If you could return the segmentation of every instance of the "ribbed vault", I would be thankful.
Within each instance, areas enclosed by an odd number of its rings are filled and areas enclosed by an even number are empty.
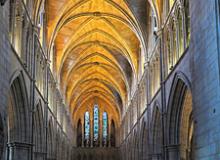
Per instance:
[[[130,98],[131,88],[136,82],[144,59],[141,50],[143,44],[140,29],[133,15],[124,0],[62,0],[56,1],[52,0],[48,0],[49,12],[47,12],[48,22],[47,26],[48,32],[47,39],[49,46],[49,52],[53,54],[54,65],[55,73],[57,77],[60,88],[64,95],[67,103],[72,108],[70,109],[74,119],[78,117],[89,104],[93,103],[95,99],[104,105],[105,109],[112,113],[119,123],[123,108]]]

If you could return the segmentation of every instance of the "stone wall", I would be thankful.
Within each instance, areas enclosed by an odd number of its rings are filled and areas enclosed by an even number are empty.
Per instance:
[[[0,142],[1,147],[0,150],[1,154],[3,151],[4,153],[2,158],[4,158],[6,154],[5,150],[4,148],[2,152],[2,144],[5,148],[7,141],[6,142],[7,134],[7,109],[8,101],[7,103],[9,87],[10,77],[8,73],[10,72],[10,45],[8,39],[9,38],[8,35],[9,30],[8,29],[9,24],[8,17],[7,19],[9,13],[8,10],[8,4],[7,2],[4,6],[0,6],[0,24],[1,22],[0,29],[0,54],[0,93],[1,97],[0,104],[0,112],[1,130],[0,132],[2,132],[2,129],[4,133],[1,133]]]
[[[189,47],[185,51],[183,55],[166,78],[161,81],[160,88],[159,90],[147,104],[147,107],[139,117],[135,125],[128,123],[122,124],[122,127],[129,125],[130,130],[125,135],[121,144],[121,159],[127,160],[130,159],[134,160],[139,159],[143,160],[152,159],[167,159],[172,160],[181,158],[186,160],[186,157],[197,160],[204,159],[218,159],[220,153],[218,147],[220,142],[219,139],[220,127],[218,127],[219,121],[220,90],[219,85],[219,34],[219,1],[215,0],[207,1],[203,0],[201,1],[190,1],[191,31],[191,39]],[[192,111],[191,116],[193,122],[194,130],[192,143],[189,148],[183,145],[186,129],[182,132],[180,128],[190,124],[183,119],[186,114],[191,109],[187,109],[182,113],[175,110],[185,110],[177,103],[185,103],[186,106],[192,106]],[[182,88],[186,87],[187,89],[184,94],[179,96],[180,88],[178,87],[179,83],[177,79],[184,81]],[[163,123],[156,126],[161,128],[155,132],[155,123],[158,123],[158,114],[154,113],[159,111],[159,120]],[[154,139],[156,137],[163,140],[160,142]],[[163,133],[159,136],[157,132]],[[184,97],[189,100],[183,100]],[[192,102],[190,102],[190,97],[192,98]],[[157,144],[161,143],[162,147]],[[121,134],[125,134],[123,130]],[[162,54],[164,53],[162,49]]]
[[[190,51],[192,55],[192,82],[193,94],[194,98],[193,100],[195,120],[196,122],[195,129],[196,127],[196,148],[195,159],[218,159],[220,154],[218,147],[220,144],[219,137],[220,129],[219,124],[220,120],[219,116],[220,110],[220,88],[219,81],[220,83],[219,60],[219,55],[220,57],[219,48],[219,1],[215,0],[207,1],[203,0],[201,1],[193,1],[191,7],[192,12],[191,16],[192,22],[192,39],[191,44]]]
[[[23,31],[23,35],[29,34],[30,38],[28,42],[23,36],[25,40],[20,42],[22,47],[27,47],[31,43],[29,52],[24,49],[22,49],[24,57],[20,57],[13,45],[11,43],[10,35],[11,35],[9,30],[11,26],[9,24],[9,20],[19,17],[10,17],[9,14],[11,7],[9,7],[11,1],[8,0],[3,6],[0,6],[0,84],[0,155],[0,159],[29,160],[30,159],[40,160],[45,159],[71,159],[72,127],[69,116],[68,109],[63,102],[59,92],[57,91],[55,85],[53,95],[54,101],[53,105],[48,103],[48,88],[45,87],[42,92],[36,82],[36,61],[36,52],[42,51],[42,46],[36,47],[38,42],[33,37],[32,32],[28,32],[24,26]],[[33,17],[25,10],[23,19],[24,23],[22,24],[30,24],[31,27],[29,31],[35,31],[34,25],[29,18]],[[48,87],[49,65],[44,68],[46,70],[45,75],[41,73],[44,80],[44,85]],[[24,8],[22,1],[17,1],[17,7]],[[11,103],[10,96],[17,98],[12,102],[18,102],[15,104]],[[26,63],[23,58],[27,56],[31,62]],[[62,119],[58,119],[58,114]],[[40,54],[47,55],[41,52]]]

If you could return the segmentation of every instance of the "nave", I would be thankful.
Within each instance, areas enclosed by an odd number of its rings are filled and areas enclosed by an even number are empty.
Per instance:
[[[0,0],[0,160],[208,160],[218,160],[220,156],[219,148],[220,144],[219,110],[220,102],[220,49],[219,37],[220,19],[220,0],[203,1],[199,0],[68,0]]]

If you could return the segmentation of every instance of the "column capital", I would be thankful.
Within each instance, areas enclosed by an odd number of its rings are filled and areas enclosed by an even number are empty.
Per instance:
[[[22,15],[18,15],[15,17],[17,22],[22,22],[24,20],[24,16]]]
[[[178,144],[171,144],[173,145],[169,145],[165,146],[165,148],[171,151],[174,151],[179,150],[179,146],[181,145]]]
[[[29,148],[33,146],[34,145],[30,143],[20,142],[10,142],[6,145],[8,145],[8,147],[16,147]]]
[[[36,34],[38,34],[40,29],[37,25],[33,25],[32,28],[33,28],[33,32]]]
[[[179,149],[180,145],[178,144],[173,144],[175,145],[170,145],[166,146],[166,148],[169,159],[179,159]]]
[[[162,158],[162,154],[160,153],[156,153],[152,154],[149,154],[148,157],[153,160],[160,160]]]
[[[11,159],[20,159],[21,156],[22,158],[22,160],[28,160],[30,159],[32,154],[31,151],[31,150],[33,146],[33,144],[24,142],[10,142],[12,143],[8,143],[9,153],[11,155]]]

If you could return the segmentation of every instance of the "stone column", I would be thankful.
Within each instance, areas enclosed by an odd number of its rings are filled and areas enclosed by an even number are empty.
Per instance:
[[[162,158],[161,159],[161,154],[152,154],[151,156],[151,160],[161,160]]]
[[[27,143],[13,142],[14,143],[9,143],[8,146],[8,154],[9,160],[30,160],[31,158],[31,151],[32,145]]]
[[[84,119],[82,122],[82,147],[84,147],[84,135],[85,137],[84,129],[85,125],[84,124]]]
[[[109,116],[108,119],[108,141],[107,139],[108,143],[108,146],[110,149],[111,145],[111,121]]]
[[[166,148],[167,151],[168,159],[173,160],[171,159],[175,160],[179,159],[179,145],[170,145],[166,147],[167,149]]]
[[[156,77],[157,79],[156,75],[157,77],[156,72],[157,74],[156,67],[156,61],[155,59],[152,63],[152,71],[153,77],[152,81],[153,87],[152,93],[152,97],[155,95],[156,91]]]
[[[47,153],[37,152],[34,153],[35,159],[36,160],[45,160],[47,156]],[[48,158],[51,159],[53,158]]]
[[[19,17],[19,14],[16,18],[15,31],[14,41],[15,49],[18,55],[21,56],[22,40],[22,27],[23,17],[21,14]]]
[[[102,142],[103,144],[103,126],[102,121],[103,123],[102,118],[103,112],[104,111],[100,110],[99,117],[99,142],[100,142],[99,146],[102,147],[103,147]]]
[[[28,58],[30,51],[28,53],[28,45],[31,45],[28,43],[32,43],[27,39],[27,34],[32,34],[28,32],[28,24],[25,23],[29,23],[25,21],[28,21],[24,18],[23,17],[23,22],[25,26],[22,25],[22,29],[23,28],[21,32],[22,32],[22,36],[21,38],[22,42],[21,51],[21,58],[23,61],[25,67],[27,68],[28,66]]]
[[[90,116],[90,147],[91,147],[95,146],[93,144],[94,138],[93,140],[94,136],[92,135],[94,135],[93,128],[94,126],[93,121],[94,123],[94,119],[93,114],[94,116],[93,112],[91,112],[92,114]]]

